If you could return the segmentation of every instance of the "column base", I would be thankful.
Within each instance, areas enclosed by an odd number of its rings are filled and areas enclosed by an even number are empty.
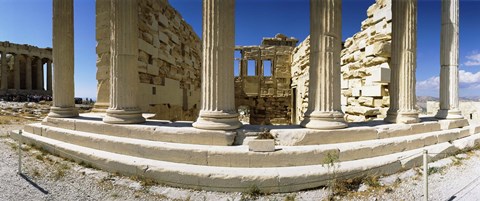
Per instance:
[[[193,123],[193,127],[200,129],[211,130],[233,130],[241,127],[243,124],[239,121],[237,113],[212,112],[200,111],[199,117],[197,118],[196,122]]]
[[[419,113],[415,111],[413,112],[399,112],[398,115],[397,119],[397,123],[401,123],[406,124],[416,123],[420,122],[419,115]]]
[[[74,107],[56,107],[52,106],[48,115],[48,117],[57,118],[66,118],[77,117],[78,115],[78,110]]]
[[[130,124],[143,123],[147,120],[142,116],[142,112],[139,110],[128,111],[124,110],[117,110],[107,109],[106,111],[106,115],[103,119],[104,124],[105,123],[114,124]]]
[[[387,111],[387,115],[384,119],[385,122],[392,123],[396,123],[397,119],[397,112],[390,112],[390,110]]]
[[[335,112],[314,112],[310,114],[305,116],[304,120],[300,123],[300,125],[306,128],[324,130],[339,129],[348,127],[348,124],[345,122],[343,113],[338,111],[333,111]]]
[[[446,109],[440,109],[435,116],[438,119],[462,119],[464,118],[460,110],[456,110],[454,109],[450,110]]]
[[[96,102],[93,107],[92,112],[99,113],[106,113],[107,110],[109,106],[109,103],[100,103]]]
[[[387,117],[383,120],[390,123],[405,124],[417,123],[420,122],[419,115],[420,114],[416,111],[413,111],[409,112],[387,112]]]

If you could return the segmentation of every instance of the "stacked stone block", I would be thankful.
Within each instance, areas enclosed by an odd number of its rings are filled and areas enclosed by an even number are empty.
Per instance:
[[[139,76],[139,100],[139,104],[143,112],[155,113],[157,118],[171,120],[195,120],[198,114],[200,99],[201,41],[190,25],[185,22],[180,14],[165,0],[138,0],[138,42],[139,48],[137,65]],[[108,107],[109,92],[110,42],[110,7],[110,0],[98,0],[97,5],[97,77],[98,82],[97,109]]]
[[[384,118],[389,106],[389,100],[388,85],[390,82],[390,75],[391,35],[392,25],[391,0],[377,0],[367,11],[367,18],[361,24],[361,31],[346,39],[341,54],[341,90],[342,92],[341,101],[346,120],[351,122],[366,121],[376,118]],[[308,104],[308,77],[310,47],[309,36],[300,45],[293,50],[292,61],[292,88],[296,89],[294,104],[296,108],[294,120],[298,124],[303,118],[302,114],[306,112]]]
[[[341,55],[342,77],[341,75],[342,99],[342,104],[348,121],[364,121],[376,118],[384,118],[389,105],[388,92],[388,85],[390,81],[390,71],[389,60],[390,62],[392,16],[391,13],[391,1],[385,0],[377,0],[376,3],[369,7],[367,11],[368,18],[362,22],[361,31],[346,40]]]

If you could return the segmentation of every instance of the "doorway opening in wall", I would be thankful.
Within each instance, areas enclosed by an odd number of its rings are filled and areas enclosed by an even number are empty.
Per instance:
[[[156,87],[154,85],[152,88],[152,95],[156,95]]]
[[[258,75],[256,73],[256,61],[254,60],[248,60],[247,65],[247,76],[254,76]]]
[[[239,50],[235,50],[234,53],[234,76],[240,76],[241,72],[240,74],[241,58],[241,51]]]
[[[264,69],[263,75],[264,77],[268,77],[272,76],[272,61],[270,60],[264,60],[263,63],[263,71]]]
[[[291,111],[292,109],[291,114],[291,124],[295,125],[297,124],[296,119],[297,114],[296,116],[297,109],[296,104],[297,91],[296,87],[292,87],[291,96],[291,106],[292,104]]]
[[[235,60],[234,61],[234,76],[238,77],[239,75],[240,77],[240,63],[241,61],[237,59]]]

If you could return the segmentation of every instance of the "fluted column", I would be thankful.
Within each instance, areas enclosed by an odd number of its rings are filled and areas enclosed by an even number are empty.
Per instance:
[[[53,69],[53,104],[48,115],[50,117],[54,117],[61,118],[78,116],[78,112],[75,108],[74,97],[74,19],[73,0],[53,0],[53,61],[55,65]]]
[[[49,58],[46,63],[47,63],[47,91],[51,91],[52,89],[52,62]]]
[[[1,54],[1,80],[0,89],[5,90],[9,89],[8,88],[8,67],[7,62],[6,53],[4,50]]]
[[[459,109],[458,90],[458,83],[459,79],[458,75],[459,45],[459,0],[442,0],[442,18],[441,41],[440,58],[441,62],[440,83],[440,109],[436,115],[437,118],[444,119],[462,119],[463,117]]]
[[[27,55],[25,55],[26,65],[25,72],[26,70],[25,79],[25,83],[26,87],[24,87],[28,90],[32,90],[32,60],[31,56]]]
[[[132,123],[141,123],[145,121],[138,106],[137,94],[139,79],[137,64],[138,52],[138,17],[137,0],[111,0],[111,49],[110,92],[110,105],[103,120],[104,122],[109,123],[123,124]]]
[[[37,65],[36,84],[36,89],[39,90],[44,90],[43,83],[43,62],[41,58],[37,58]]]
[[[198,119],[192,126],[202,129],[223,130],[227,130],[239,128],[242,125],[238,119],[238,114],[235,107],[234,98],[234,67],[235,25],[234,12],[235,0],[203,0],[203,50],[202,73],[202,91],[201,108]]]
[[[308,108],[301,123],[302,126],[314,129],[335,129],[348,127],[344,120],[344,115],[341,111],[340,94],[340,62],[341,40],[341,26],[342,0],[310,0],[310,57],[309,80],[309,97]]]
[[[416,59],[417,5],[417,0],[392,0],[392,39],[391,72],[392,74],[389,86],[390,102],[390,108],[387,113],[386,121],[400,123],[414,123],[419,122],[418,114],[419,114],[416,108],[416,93],[415,88],[416,78],[415,74],[416,70]]]
[[[14,57],[14,89],[16,90],[20,90],[21,85],[20,82],[20,56],[21,55],[17,54]]]

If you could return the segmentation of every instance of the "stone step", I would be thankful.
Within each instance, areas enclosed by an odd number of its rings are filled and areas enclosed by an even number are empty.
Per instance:
[[[321,145],[291,146],[277,146],[275,152],[250,152],[247,145],[237,146],[219,146],[173,143],[121,137],[84,132],[53,127],[37,124],[31,124],[24,130],[28,133],[35,134],[57,140],[82,146],[114,153],[171,162],[197,165],[231,167],[279,167],[313,165],[324,164],[328,157],[337,156],[339,161],[349,161],[391,154],[395,153],[459,139],[470,135],[469,128],[454,129],[432,132],[416,135],[364,141]]]
[[[88,113],[75,118],[52,118],[46,117],[42,123],[43,125],[79,131],[102,134],[114,136],[157,141],[192,144],[213,145],[232,145],[234,141],[236,134],[234,131],[206,130],[197,129],[192,127],[192,122],[176,122],[153,120],[149,120],[142,124],[131,124],[127,125],[117,124],[111,124],[103,123],[101,115]]]
[[[177,187],[217,191],[247,191],[255,186],[265,193],[288,192],[314,188],[325,185],[333,178],[344,179],[365,175],[376,175],[391,174],[416,165],[420,165],[419,161],[423,148],[433,153],[432,160],[442,158],[448,154],[454,153],[459,150],[456,146],[467,148],[480,144],[480,135],[473,135],[450,143],[446,142],[418,149],[383,156],[351,161],[335,163],[331,165],[316,165],[289,167],[252,168],[230,167],[221,167],[176,163],[154,160],[108,152],[76,145],[29,133],[24,133],[21,137],[23,143],[34,144],[53,154],[89,164],[97,168],[112,172],[117,172],[126,176],[134,175],[153,179],[159,183]],[[17,139],[21,138],[17,132],[11,132],[12,138]]]

